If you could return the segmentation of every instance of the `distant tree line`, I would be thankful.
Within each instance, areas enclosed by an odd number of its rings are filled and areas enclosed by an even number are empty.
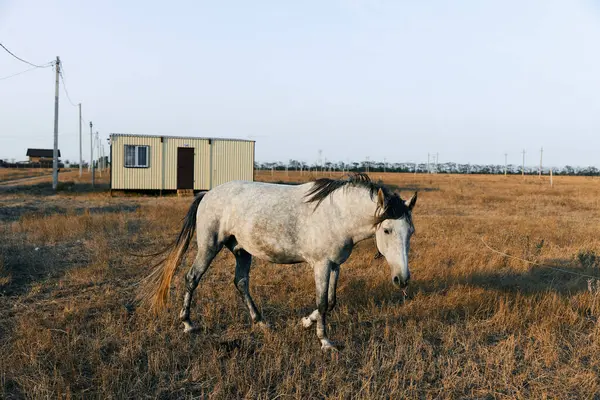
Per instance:
[[[4,160],[0,160],[0,168],[47,168],[52,168],[53,164],[51,160],[50,161],[32,162],[11,162]],[[64,168],[65,164],[59,161],[58,166],[60,168]]]
[[[0,160],[0,168],[53,168],[53,160],[46,160],[39,162],[31,162],[27,161],[17,162],[10,162],[7,160]],[[59,160],[58,165],[59,168],[79,168],[79,162],[70,162],[68,159],[63,162]],[[94,167],[98,168],[99,161],[102,161],[106,167],[110,167],[109,156],[102,157],[99,159],[94,160]],[[82,168],[88,168],[89,163],[84,161],[82,164]]]
[[[286,162],[255,162],[255,168],[259,170],[296,171],[334,171],[357,172],[392,172],[415,173],[415,167],[417,173],[471,174],[505,174],[505,165],[483,164],[463,164],[451,162],[441,163],[410,163],[406,162],[400,163],[366,162],[324,162],[320,164],[315,163],[311,164],[296,160],[290,160]],[[567,165],[563,167],[552,167],[552,174],[557,175],[590,176],[600,176],[600,170],[595,167],[575,167]],[[510,164],[506,166],[506,173],[512,175],[522,174],[522,166]],[[528,175],[538,174],[540,167],[525,166],[524,173]],[[550,167],[543,167],[542,174],[550,174]]]

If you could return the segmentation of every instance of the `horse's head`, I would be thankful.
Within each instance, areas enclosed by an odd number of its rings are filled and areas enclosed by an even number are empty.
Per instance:
[[[411,236],[414,232],[414,227],[412,221],[412,210],[417,200],[417,192],[409,200],[403,201],[396,194],[394,198],[387,198],[380,188],[377,195],[378,209],[383,210],[376,227],[376,242],[379,252],[385,257],[391,268],[392,283],[399,288],[406,288],[410,279],[410,275],[408,258]]]

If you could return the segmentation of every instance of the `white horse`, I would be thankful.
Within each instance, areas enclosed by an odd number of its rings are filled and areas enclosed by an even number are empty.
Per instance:
[[[316,333],[323,350],[336,349],[326,335],[326,315],[336,304],[336,288],[340,267],[349,257],[356,243],[375,236],[378,249],[390,265],[393,284],[400,288],[406,287],[410,278],[408,259],[410,238],[414,230],[411,213],[417,199],[417,192],[406,202],[383,185],[372,183],[366,174],[356,174],[341,180],[321,179],[301,185],[286,185],[238,181],[232,181],[200,194],[195,198],[185,218],[177,240],[162,253],[169,252],[148,277],[140,295],[157,313],[166,306],[173,276],[190,244],[195,229],[197,233],[198,254],[185,278],[186,288],[180,318],[186,332],[194,330],[190,317],[190,308],[193,292],[214,258],[225,245],[234,255],[236,260],[234,284],[246,305],[253,322],[266,326],[249,293],[249,274],[252,256],[275,263],[288,264],[307,262],[313,266],[316,288],[316,309],[301,321],[306,329],[316,322]]]

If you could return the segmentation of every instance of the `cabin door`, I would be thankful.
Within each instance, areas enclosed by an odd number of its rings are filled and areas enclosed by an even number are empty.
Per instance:
[[[177,189],[194,189],[194,148],[187,148],[177,148]]]

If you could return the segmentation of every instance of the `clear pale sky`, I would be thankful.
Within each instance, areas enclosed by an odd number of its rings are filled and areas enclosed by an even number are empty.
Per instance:
[[[543,145],[545,165],[600,165],[600,0],[405,1],[395,0],[245,1],[114,1],[0,0],[0,42],[25,60],[40,64],[61,56],[67,89],[74,103],[82,102],[85,121],[91,120],[104,139],[110,132],[196,136],[249,138],[256,140],[256,157],[259,162],[294,159],[315,162],[319,148],[328,160],[348,160],[427,161],[427,153],[439,153],[439,161],[503,164],[506,151],[510,162],[520,164],[522,148],[526,150],[528,165],[539,163],[539,149]],[[27,147],[53,147],[54,74],[51,68],[35,70],[0,82],[0,158],[24,159]],[[64,159],[78,160],[78,116],[61,89],[59,144]],[[0,49],[0,78],[29,68]],[[89,126],[84,126],[84,159],[89,159]]]

